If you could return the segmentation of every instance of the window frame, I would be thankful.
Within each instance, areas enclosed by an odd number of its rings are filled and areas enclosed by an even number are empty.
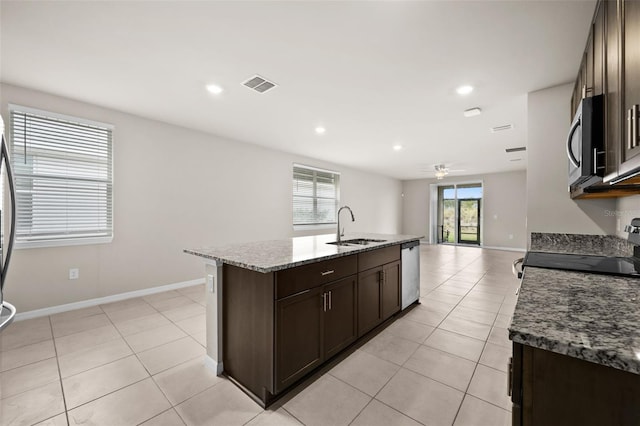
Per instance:
[[[111,210],[110,225],[110,235],[101,236],[79,237],[64,237],[60,236],[53,238],[46,238],[35,240],[22,240],[16,235],[14,246],[17,249],[56,247],[101,244],[112,243],[114,236],[114,224],[115,220],[114,208],[115,204],[114,187],[114,170],[115,148],[113,138],[115,126],[111,124],[88,119],[15,104],[8,104],[9,120],[8,132],[9,134],[8,141],[9,146],[7,148],[9,152],[11,165],[14,170],[14,181],[17,176],[13,153],[15,141],[13,135],[13,112],[39,115],[54,120],[61,120],[84,125],[98,127],[109,131],[110,135],[109,147],[111,155],[110,161],[108,165],[109,169],[110,181],[106,184],[110,186],[110,206]],[[16,205],[16,215],[18,210]]]
[[[293,163],[292,168],[292,179],[295,179],[295,169],[299,168],[314,172],[314,176],[316,172],[329,173],[333,175],[336,180],[335,187],[335,207],[336,213],[340,202],[340,182],[341,176],[340,172],[306,165],[298,163]],[[321,229],[333,229],[337,224],[337,218],[332,222],[300,224],[296,224],[293,209],[295,195],[292,190],[292,222],[294,231]],[[314,212],[317,216],[317,199],[319,198],[328,199],[317,196],[317,182],[314,178],[313,188]]]

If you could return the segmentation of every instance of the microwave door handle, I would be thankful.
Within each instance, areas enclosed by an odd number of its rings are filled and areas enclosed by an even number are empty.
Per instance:
[[[568,157],[572,164],[576,167],[580,167],[580,162],[576,159],[574,153],[573,155],[571,144],[573,135],[581,124],[581,118],[578,118],[573,124],[569,132],[567,140],[567,153]]]

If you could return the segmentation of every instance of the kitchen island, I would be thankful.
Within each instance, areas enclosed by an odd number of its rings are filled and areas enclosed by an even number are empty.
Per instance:
[[[419,240],[419,236],[374,234],[351,234],[342,238],[343,244],[334,244],[337,236],[333,234],[196,249],[189,249],[184,252],[204,258],[206,265],[207,295],[207,349],[208,361],[218,374],[224,373],[263,406],[267,406],[286,390],[367,333],[389,319],[401,310],[401,244]]]
[[[640,424],[640,279],[599,274],[526,267],[517,304],[509,331],[509,337],[513,342],[513,356],[510,368],[510,387],[513,405],[513,425],[541,424],[548,425],[578,424],[582,425],[625,424]],[[612,256],[628,256],[631,248],[625,241],[614,237],[590,236],[537,236],[533,234],[531,250],[583,254],[606,254]]]

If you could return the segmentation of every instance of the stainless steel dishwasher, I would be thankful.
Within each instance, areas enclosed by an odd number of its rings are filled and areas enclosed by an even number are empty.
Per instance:
[[[402,273],[402,304],[401,306],[403,310],[411,304],[419,300],[420,292],[420,263],[419,248],[420,242],[417,240],[402,244],[401,249]]]

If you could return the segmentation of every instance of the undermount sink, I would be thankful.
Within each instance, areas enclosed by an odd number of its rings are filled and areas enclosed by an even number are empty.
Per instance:
[[[347,246],[352,245],[367,245],[370,243],[375,243],[386,242],[386,240],[376,239],[372,239],[358,238],[356,239],[344,240],[339,242],[335,241],[336,242],[329,242],[326,244],[341,245]]]

